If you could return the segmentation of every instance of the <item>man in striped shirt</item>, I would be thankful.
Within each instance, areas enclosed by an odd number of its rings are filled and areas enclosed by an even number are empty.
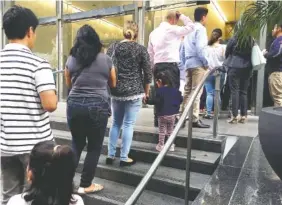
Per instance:
[[[0,66],[1,70],[0,85],[0,98],[1,130],[0,134],[1,146],[1,169],[3,189],[2,205],[6,204],[10,197],[16,194],[22,193],[25,183],[25,171],[27,166],[29,154],[34,145],[41,141],[53,140],[53,136],[50,125],[48,112],[53,112],[57,107],[57,99],[54,80],[50,66],[48,62],[34,55],[31,50],[34,45],[36,36],[35,30],[38,25],[38,20],[34,13],[29,9],[17,6],[13,6],[3,15],[3,27],[9,42],[0,53]]]

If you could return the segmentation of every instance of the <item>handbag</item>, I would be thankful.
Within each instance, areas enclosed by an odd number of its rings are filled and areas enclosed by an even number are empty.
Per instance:
[[[266,64],[266,60],[260,48],[256,43],[252,48],[251,56],[251,60],[253,68],[253,70],[259,70]]]

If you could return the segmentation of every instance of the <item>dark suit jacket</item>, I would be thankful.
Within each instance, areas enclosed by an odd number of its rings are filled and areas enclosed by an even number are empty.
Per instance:
[[[250,37],[250,42],[243,46],[239,46],[236,37],[232,37],[228,42],[225,55],[226,59],[224,63],[224,65],[230,68],[239,68],[237,69],[246,68],[252,68],[251,57],[252,48],[254,44],[253,40]]]

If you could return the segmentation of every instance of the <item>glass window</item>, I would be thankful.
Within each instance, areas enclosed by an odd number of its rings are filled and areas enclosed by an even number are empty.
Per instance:
[[[35,54],[47,60],[51,65],[54,70],[57,66],[57,49],[56,51],[57,43],[56,41],[57,37],[56,38],[57,31],[57,27],[54,25],[50,25],[48,26],[40,26],[36,29],[36,33],[37,37],[33,51]]]
[[[35,0],[37,1],[31,0],[26,0],[24,1],[18,0],[14,2],[16,3],[14,4],[31,9],[38,17],[43,17],[56,16],[56,0]]]
[[[85,11],[97,9],[108,8],[108,7],[119,6],[131,4],[134,2],[132,0],[130,1],[79,1],[65,0],[64,3],[64,14],[68,14]]]

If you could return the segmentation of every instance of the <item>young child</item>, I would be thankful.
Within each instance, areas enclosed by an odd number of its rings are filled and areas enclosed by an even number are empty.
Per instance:
[[[85,205],[81,197],[77,195],[73,194],[73,180],[75,173],[75,162],[74,155],[72,150],[69,146],[61,145],[56,145],[51,141],[44,141],[35,145],[31,152],[29,162],[27,169],[27,181],[29,185],[28,189],[22,194],[16,195],[12,197],[9,201],[7,205],[48,205],[52,204],[53,205],[57,204],[62,205]]]
[[[161,72],[156,76],[156,80],[157,88],[153,97],[153,99],[148,99],[148,104],[158,105],[155,107],[157,108],[156,112],[158,117],[159,137],[159,142],[156,148],[157,151],[161,151],[163,149],[165,140],[165,136],[170,136],[173,131],[175,123],[176,116],[179,112],[180,106],[183,100],[181,93],[178,89],[171,87],[171,85],[168,77],[165,73]],[[170,147],[170,151],[174,151],[175,146],[174,144]]]

